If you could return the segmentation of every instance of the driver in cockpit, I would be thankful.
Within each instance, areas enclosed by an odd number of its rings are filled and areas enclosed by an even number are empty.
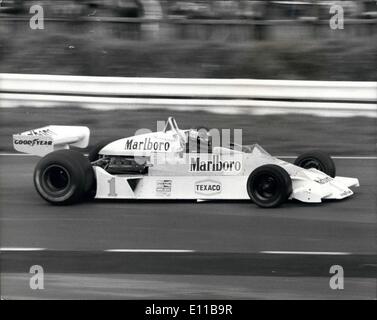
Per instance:
[[[201,128],[199,129],[189,129],[186,133],[186,152],[188,153],[192,152],[201,153],[211,153],[212,151],[212,141],[211,136],[209,132],[206,128]]]

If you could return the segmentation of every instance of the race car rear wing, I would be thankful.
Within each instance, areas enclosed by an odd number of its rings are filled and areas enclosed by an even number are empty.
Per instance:
[[[13,144],[16,151],[39,156],[43,156],[56,150],[65,149],[69,149],[70,146],[74,146],[80,148],[85,148],[89,145],[90,132],[89,128],[82,126],[58,126],[52,125],[32,130],[13,135]]]

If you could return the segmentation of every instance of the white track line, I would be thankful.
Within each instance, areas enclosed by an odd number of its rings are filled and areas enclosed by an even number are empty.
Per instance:
[[[336,156],[331,158],[337,159],[354,160],[377,160],[377,156]]]
[[[333,159],[348,160],[377,160],[377,156],[332,156]],[[298,157],[296,156],[276,156],[277,158],[286,159],[294,159]]]
[[[196,252],[195,250],[191,250],[171,249],[109,249],[105,250],[100,250],[98,251],[108,252],[123,253],[121,252],[128,253],[191,253]],[[0,247],[0,252],[20,252],[41,251],[45,251],[47,250],[52,251],[56,251],[53,249],[39,248],[17,247],[2,247],[1,249]],[[58,251],[62,251],[60,250],[55,250]]]
[[[333,159],[348,160],[377,160],[377,156],[332,156]],[[15,153],[0,153],[0,156],[21,156],[37,157],[37,156],[29,154]],[[276,156],[277,158],[288,159],[294,159],[298,157],[296,156]]]
[[[352,253],[346,252],[320,252],[302,251],[260,251],[260,253],[267,254],[272,254],[291,255],[349,255]]]
[[[45,248],[31,248],[15,247],[2,247],[4,248],[0,248],[1,253],[2,252],[17,251],[41,251],[48,250]]]
[[[200,252],[195,250],[173,249],[108,249],[104,250],[98,250],[103,252],[120,253],[198,253]],[[323,252],[317,251],[319,252],[311,251],[260,251],[256,253],[263,254],[290,255],[326,255],[330,256],[331,255],[335,256],[344,255],[353,255],[349,252]],[[54,251],[54,249],[38,248],[16,247],[4,247],[0,248],[0,252],[23,252],[40,251],[44,251],[48,250],[50,251]]]
[[[194,250],[188,250],[162,249],[108,249],[103,251],[107,252],[132,253],[192,253],[196,251]]]
[[[31,154],[15,153],[0,153],[0,156],[36,156]]]

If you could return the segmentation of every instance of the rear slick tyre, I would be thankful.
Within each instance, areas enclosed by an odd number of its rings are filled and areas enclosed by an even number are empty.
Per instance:
[[[80,152],[72,150],[59,150],[51,153],[42,158],[38,163],[34,172],[34,184],[37,191],[42,198],[55,205],[64,205],[76,203],[85,199],[92,188],[95,181],[94,171],[89,160]]]

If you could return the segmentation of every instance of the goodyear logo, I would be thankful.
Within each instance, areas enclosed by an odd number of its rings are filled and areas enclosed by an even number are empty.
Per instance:
[[[50,140],[42,140],[37,138],[35,139],[30,140],[26,139],[15,139],[14,142],[15,145],[25,145],[33,147],[36,146],[50,146],[52,145],[52,141]]]

